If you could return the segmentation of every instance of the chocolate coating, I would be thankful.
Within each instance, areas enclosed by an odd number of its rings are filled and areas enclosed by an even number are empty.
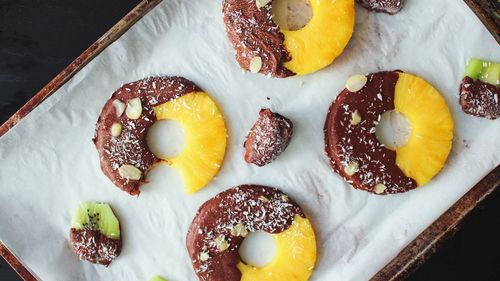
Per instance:
[[[74,251],[81,260],[86,260],[92,263],[108,266],[114,259],[118,257],[121,251],[122,245],[121,237],[118,239],[112,239],[107,237],[96,230],[86,229],[78,230],[74,228],[71,228],[70,233],[70,241]]]
[[[151,77],[124,85],[114,92],[111,97],[105,104],[97,121],[95,134],[93,141],[99,153],[101,168],[105,175],[118,187],[132,195],[140,195],[139,187],[146,182],[146,175],[153,165],[161,161],[149,150],[146,139],[147,130],[157,121],[153,111],[153,107],[194,91],[201,91],[196,85],[187,79],[179,77]],[[139,97],[142,104],[142,113],[139,119],[133,120],[127,117],[125,113],[119,116],[112,102],[118,100],[126,105],[129,100]],[[119,175],[118,169],[125,164],[133,165],[142,171],[140,180],[131,180],[123,178]],[[111,128],[114,123],[121,123],[123,128],[121,134],[117,137],[111,136]]]
[[[223,4],[223,16],[228,36],[236,52],[236,59],[243,69],[249,70],[250,62],[253,57],[259,56],[262,60],[262,66],[259,72],[263,74],[269,74],[275,77],[287,77],[295,74],[286,68],[282,65],[291,59],[289,54],[284,45],[284,36],[280,31],[280,27],[272,20],[271,3],[261,8],[257,8],[256,1],[242,0],[225,0]]]
[[[299,206],[291,199],[282,192],[274,188],[255,185],[241,185],[227,190],[217,195],[203,204],[199,209],[188,231],[186,242],[187,248],[192,261],[193,267],[200,280],[209,281],[237,281],[241,280],[241,274],[236,265],[240,262],[238,250],[245,237],[239,235],[235,236],[233,230],[235,225],[242,224],[248,233],[260,230],[270,233],[281,233],[291,226],[295,215],[305,216]],[[221,251],[217,247],[216,238],[220,237],[227,242],[227,248]]]
[[[475,116],[494,120],[495,119],[500,118],[500,87],[499,87],[485,83],[479,80],[474,80],[467,76],[463,78],[460,88],[460,105],[465,113]]]
[[[357,0],[358,3],[367,9],[373,11],[378,12],[382,12],[390,14],[394,14],[398,12],[402,9],[404,0]]]
[[[244,145],[246,150],[245,157],[246,162],[261,166],[268,164],[278,157],[287,147],[292,136],[293,130],[293,125],[291,121],[280,114],[274,113],[269,109],[261,109],[259,113],[259,117],[247,135]]]
[[[324,128],[325,140],[325,151],[330,160],[331,167],[348,182],[356,188],[375,193],[375,186],[380,183],[388,187],[382,192],[387,194],[404,192],[416,188],[417,184],[415,180],[406,176],[396,164],[396,152],[385,147],[377,138],[375,132],[380,116],[385,112],[394,109],[394,102],[395,86],[399,77],[398,72],[381,72],[367,75],[368,80],[365,86],[357,92],[351,92],[345,89],[339,94],[336,100],[331,106],[328,112]],[[353,162],[357,163],[358,171],[351,176],[343,169]],[[351,124],[352,115],[356,110],[361,118],[361,122],[355,125]]]

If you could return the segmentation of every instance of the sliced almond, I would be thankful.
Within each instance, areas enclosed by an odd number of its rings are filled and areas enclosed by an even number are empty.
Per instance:
[[[282,201],[287,202],[289,201],[289,197],[286,195],[282,195],[281,197]]]
[[[140,98],[136,97],[138,98],[134,98],[128,101],[125,113],[127,117],[133,120],[139,119],[142,113],[142,104]]]
[[[130,180],[138,180],[141,178],[142,172],[136,167],[132,165],[126,164],[125,164],[121,166],[118,171],[120,176],[123,178]]]
[[[258,73],[261,69],[262,65],[262,61],[261,57],[257,56],[256,56],[251,59],[249,67],[250,72],[254,73]]]
[[[246,237],[248,234],[248,232],[244,224],[240,223],[239,223],[235,225],[234,225],[231,230],[231,235],[233,236],[237,236]]]
[[[217,249],[221,252],[225,251],[229,246],[228,242],[227,241],[224,236],[225,235],[219,235],[214,241]]]
[[[120,117],[123,113],[125,110],[125,105],[122,101],[118,100],[114,100],[112,103],[116,111],[117,116]]]
[[[352,113],[351,118],[351,125],[355,125],[359,124],[362,120],[362,119],[358,111],[359,110],[356,110]]]
[[[344,171],[348,176],[352,176],[353,175],[359,171],[359,166],[358,162],[354,161],[351,161],[348,165],[344,167]]]
[[[360,90],[366,85],[367,81],[367,77],[364,75],[353,75],[347,79],[345,86],[350,92],[356,92]]]
[[[263,202],[267,202],[270,200],[268,198],[263,195],[262,195],[258,197],[259,200]]]
[[[385,192],[383,191],[385,191],[387,187],[383,184],[379,184],[375,185],[375,186],[374,190],[376,194],[381,194]]]
[[[122,129],[122,124],[120,123],[114,123],[111,128],[111,134],[113,137],[117,137],[121,135]]]
[[[199,260],[202,261],[208,261],[206,260],[210,259],[210,257],[208,253],[203,251],[201,252],[200,252],[199,256]]]
[[[271,0],[256,0],[256,5],[258,9],[259,7],[259,9],[266,6],[267,5],[273,1]]]

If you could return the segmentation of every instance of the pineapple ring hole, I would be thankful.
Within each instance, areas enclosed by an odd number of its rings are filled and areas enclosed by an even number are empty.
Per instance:
[[[183,126],[178,122],[174,120],[166,119],[164,120],[160,120],[154,123],[149,129],[147,133],[147,143],[149,148],[154,155],[159,158],[165,160],[169,158],[172,158],[180,154],[184,148],[186,140],[185,132]]]
[[[309,0],[273,0],[272,5],[272,13],[274,22],[283,30],[290,30],[292,31],[299,30],[306,26],[309,21],[311,20],[313,15]]]
[[[245,238],[239,248],[239,252],[240,258],[245,264],[250,265],[256,267],[262,267],[271,262],[274,258],[276,250],[276,245],[275,240],[272,235],[266,232],[262,231],[257,231],[253,232],[250,232]]]
[[[403,113],[394,110],[390,110],[382,114],[380,118],[379,122],[376,127],[376,135],[378,140],[386,147],[392,150],[394,150],[407,144],[409,136],[411,132],[411,127],[410,123]]]

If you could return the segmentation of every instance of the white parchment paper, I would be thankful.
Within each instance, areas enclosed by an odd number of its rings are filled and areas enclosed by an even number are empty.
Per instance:
[[[0,139],[0,239],[42,280],[147,280],[151,275],[160,274],[174,281],[196,280],[185,247],[185,234],[198,207],[220,191],[244,183],[264,184],[280,188],[298,201],[312,221],[317,234],[318,258],[312,280],[366,280],[378,271],[404,247],[500,162],[500,120],[490,121],[465,115],[458,105],[458,89],[467,58],[472,56],[500,61],[500,47],[462,0],[409,0],[402,12],[394,16],[370,13],[357,6],[355,33],[345,52],[328,68],[309,76],[277,79],[242,72],[234,58],[234,52],[226,36],[221,14],[221,0],[169,0],[160,4],[21,122]],[[323,150],[323,127],[327,109],[351,74],[400,69],[422,76],[437,87],[445,97],[455,120],[455,136],[452,152],[444,169],[429,185],[405,194],[381,197],[353,189],[331,170]],[[195,82],[215,99],[224,113],[229,132],[229,144],[224,164],[216,179],[194,196],[186,196],[178,174],[163,164],[150,174],[151,183],[143,187],[139,198],[132,197],[116,188],[100,171],[98,155],[91,140],[100,110],[113,91],[121,85],[151,75],[181,75]],[[68,238],[71,214],[76,204],[84,199],[110,202],[121,221],[124,241],[122,255],[108,268],[80,261],[70,249]],[[269,107],[293,120],[295,127],[294,136],[287,150],[274,162],[262,168],[247,165],[243,160],[243,140],[262,107]]]

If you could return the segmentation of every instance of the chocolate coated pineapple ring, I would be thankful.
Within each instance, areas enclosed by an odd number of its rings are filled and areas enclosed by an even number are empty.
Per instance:
[[[217,173],[222,163],[224,157],[226,144],[226,130],[222,114],[213,100],[192,82],[180,77],[151,77],[123,85],[114,93],[104,106],[97,122],[95,136],[93,140],[100,155],[101,168],[104,173],[115,185],[132,195],[140,195],[139,187],[146,182],[146,174],[155,165],[163,160],[181,173],[187,193],[192,193],[204,187]],[[186,145],[180,154],[170,159],[159,159],[149,150],[146,139],[148,130],[157,120],[170,119],[177,121],[183,126],[186,138]]]
[[[285,30],[281,28],[273,21],[271,8],[272,0],[225,0],[223,4],[223,14],[228,36],[236,52],[236,59],[242,68],[256,73],[269,74],[275,77],[286,77],[294,75],[303,75],[317,71],[332,63],[335,58],[342,53],[352,35],[354,24],[354,0],[309,0],[309,4],[312,10],[312,18],[304,27],[298,30]]]
[[[316,241],[314,231],[309,220],[305,216],[300,207],[290,198],[282,192],[274,188],[255,185],[241,185],[227,190],[217,195],[203,204],[199,209],[189,229],[186,241],[187,247],[194,269],[200,280],[209,281],[238,281],[242,280],[277,281],[304,281],[308,280],[313,271],[316,259]],[[270,233],[275,241],[276,249],[273,261],[261,267],[253,267],[242,262],[239,258],[238,250],[245,237],[251,232],[260,230]]]
[[[436,175],[443,166],[451,149],[453,134],[453,121],[446,103],[437,90],[420,78],[410,74],[399,72],[380,72],[354,79],[345,85],[352,89],[344,89],[330,107],[324,128],[325,138],[325,149],[333,169],[356,188],[379,194],[387,194],[404,192],[425,184]],[[394,110],[404,114],[410,124],[411,130],[406,144],[393,150],[387,148],[375,137],[376,127],[383,112]]]

